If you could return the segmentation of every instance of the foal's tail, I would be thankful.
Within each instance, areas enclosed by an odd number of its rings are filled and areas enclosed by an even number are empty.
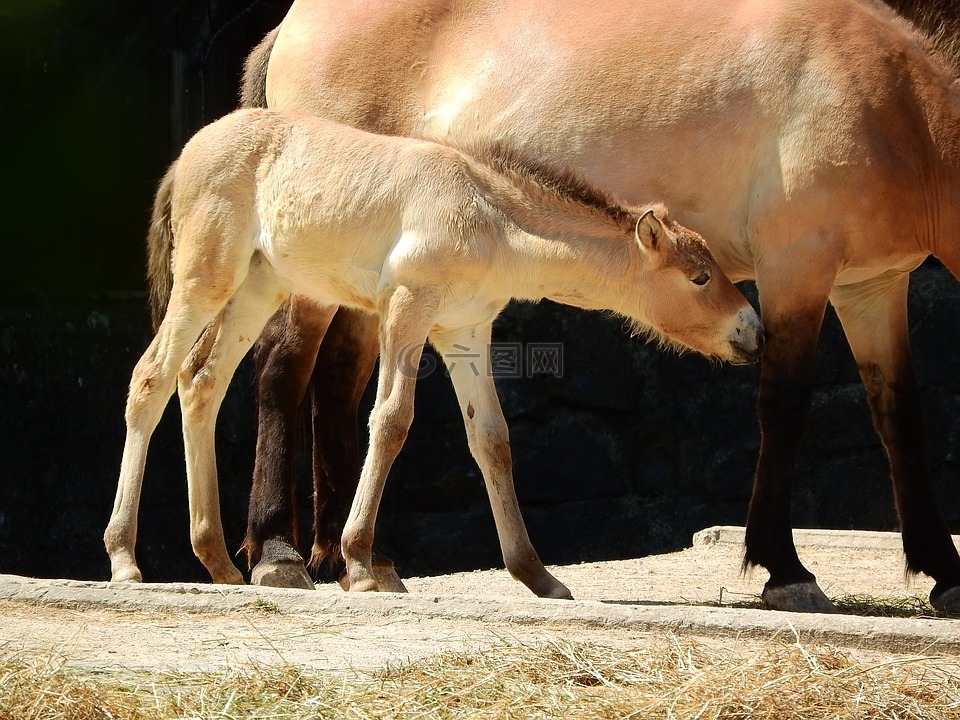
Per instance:
[[[171,219],[172,197],[174,185],[174,176],[177,163],[175,160],[169,167],[160,184],[154,202],[151,220],[147,238],[147,274],[151,319],[155,332],[159,326],[164,316],[169,300],[173,284],[172,261],[173,242],[174,240]]]

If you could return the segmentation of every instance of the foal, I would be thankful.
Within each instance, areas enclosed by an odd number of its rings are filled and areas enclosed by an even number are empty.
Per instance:
[[[352,306],[379,315],[381,364],[377,397],[370,421],[370,445],[342,542],[350,590],[377,590],[370,557],[375,518],[386,477],[412,423],[415,380],[423,344],[428,338],[447,362],[465,422],[470,448],[483,472],[507,569],[539,596],[569,597],[569,591],[545,570],[528,538],[514,493],[507,427],[495,392],[488,353],[492,322],[511,298],[550,299],[588,309],[609,309],[626,317],[639,332],[720,360],[742,363],[757,360],[764,340],[758,315],[720,270],[698,235],[667,219],[664,207],[627,208],[572,175],[488,152],[478,160],[454,148],[419,140],[374,135],[320,119],[262,110],[241,110],[204,128],[189,143],[162,183],[158,199],[161,243],[151,246],[151,263],[168,265],[173,274],[169,302],[156,336],[133,371],[126,411],[127,432],[116,502],[104,538],[115,581],[142,579],[134,557],[137,509],[148,442],[177,380],[182,408],[193,548],[216,582],[243,582],[225,549],[220,519],[213,438],[216,415],[232,374],[272,313],[293,292],[320,302]],[[469,364],[450,361],[465,354],[476,360]]]

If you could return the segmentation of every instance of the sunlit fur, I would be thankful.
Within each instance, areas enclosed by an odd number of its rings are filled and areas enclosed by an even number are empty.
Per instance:
[[[115,580],[140,580],[134,554],[137,507],[148,440],[175,385],[180,394],[190,496],[192,546],[216,582],[238,582],[242,579],[226,552],[220,523],[213,435],[218,407],[235,368],[281,302],[295,292],[332,305],[348,305],[379,314],[381,330],[381,369],[371,426],[370,448],[342,544],[352,589],[375,589],[370,553],[377,506],[385,477],[412,420],[414,368],[427,338],[444,355],[474,346],[478,358],[486,357],[492,322],[511,298],[549,298],[588,309],[608,309],[651,324],[692,348],[733,362],[756,361],[762,344],[762,328],[755,312],[717,266],[701,239],[668,219],[664,206],[628,208],[574,175],[549,164],[531,164],[514,155],[489,151],[481,161],[451,147],[412,139],[374,135],[317,118],[264,110],[243,110],[211,124],[191,140],[161,184],[149,239],[155,307],[162,305],[163,271],[173,272],[169,300],[155,338],[133,372],[127,404],[127,433],[115,507],[104,537]],[[491,373],[470,374],[450,368],[463,407],[468,439],[488,483],[508,566],[539,595],[569,595],[535,558],[516,505],[506,432]],[[698,288],[686,278],[698,266],[708,266],[714,276],[709,288]]]

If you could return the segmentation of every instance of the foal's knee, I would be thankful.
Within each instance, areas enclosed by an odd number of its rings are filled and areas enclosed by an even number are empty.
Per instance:
[[[208,414],[215,386],[214,378],[203,369],[183,368],[178,374],[178,393],[180,398],[182,411],[185,417],[202,417]]]
[[[411,404],[388,400],[381,408],[377,408],[371,415],[369,427],[372,441],[375,437],[380,449],[384,452],[390,454],[398,454],[406,439],[413,420],[414,411]]]
[[[164,377],[160,364],[154,359],[143,358],[137,365],[132,375],[125,410],[125,419],[128,427],[136,427],[154,424],[158,421],[161,414],[172,391],[171,381]]]

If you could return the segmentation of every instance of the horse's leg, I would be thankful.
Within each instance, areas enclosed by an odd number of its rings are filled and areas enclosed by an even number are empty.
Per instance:
[[[858,365],[866,389],[875,427],[883,442],[889,458],[897,510],[900,518],[907,566],[911,572],[923,572],[937,581],[931,593],[931,602],[938,610],[960,613],[960,559],[935,499],[926,453],[926,440],[921,403],[913,368],[909,342],[907,310],[908,273],[889,272],[871,281],[835,289],[831,297]]]
[[[218,490],[215,443],[216,419],[223,399],[235,370],[285,295],[266,263],[258,259],[251,264],[249,274],[221,313],[214,338],[200,354],[190,358],[180,370],[178,381],[182,414],[190,513],[191,543],[195,554],[210,574],[213,582],[224,584],[243,584],[243,576],[234,565],[226,549],[221,520]]]
[[[378,317],[374,314],[348,308],[340,308],[325,336],[319,351],[310,385],[313,422],[314,538],[309,567],[316,570],[325,564],[331,567],[342,565],[340,541],[347,515],[356,490],[360,469],[360,453],[357,429],[359,404],[379,354]],[[373,569],[380,591],[405,592],[405,587],[395,571],[393,561],[373,549],[372,554]],[[346,574],[342,573],[341,584],[349,590]]]
[[[399,286],[387,297],[380,307],[380,341],[381,357],[376,401],[369,420],[370,440],[358,486],[342,536],[342,552],[346,566],[347,586],[350,591],[369,591],[378,589],[371,558],[375,521],[387,475],[406,438],[412,420],[417,368],[424,343],[438,305],[438,294],[433,291]]]
[[[744,566],[761,565],[771,573],[763,592],[764,605],[773,609],[810,612],[836,612],[835,608],[818,587],[814,576],[801,563],[793,540],[790,511],[796,464],[807,425],[811,403],[817,342],[835,269],[829,265],[829,258],[812,251],[818,246],[815,242],[810,250],[799,250],[794,256],[803,258],[807,265],[803,268],[795,262],[767,263],[758,268],[758,286],[767,342],[762,363],[758,410],[761,432],[761,446],[746,526]]]
[[[188,303],[179,287],[175,286],[164,318],[155,337],[137,364],[132,374],[125,412],[127,431],[123,452],[117,493],[112,514],[104,534],[104,545],[111,561],[111,581],[142,581],[142,576],[137,566],[135,555],[138,510],[147,450],[151,436],[176,385],[177,372],[204,328],[215,316],[219,309],[219,304],[201,305]]]
[[[508,429],[495,388],[489,357],[491,325],[485,324],[477,327],[431,334],[431,341],[444,357],[460,404],[470,449],[482,472],[492,509],[505,564],[511,575],[540,597],[572,599],[571,592],[545,569],[530,541],[520,510],[514,486]]]
[[[252,584],[313,589],[313,583],[296,548],[296,474],[295,461],[300,418],[299,410],[309,381],[318,347],[337,308],[330,306],[322,306],[302,297],[294,296],[273,316],[259,339],[255,355],[257,367],[258,431],[255,466],[249,504],[247,535],[244,544],[252,570],[251,579]]]

